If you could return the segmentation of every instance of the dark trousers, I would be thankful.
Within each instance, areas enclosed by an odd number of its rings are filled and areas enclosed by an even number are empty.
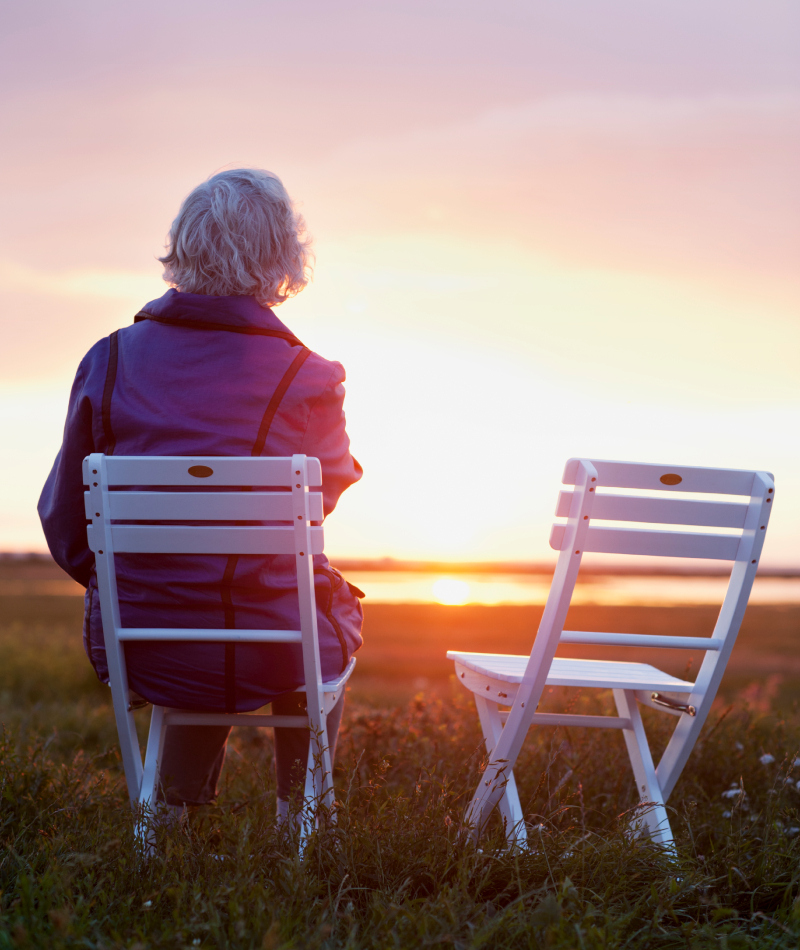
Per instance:
[[[202,726],[180,725],[167,728],[160,772],[162,783],[162,798],[170,805],[198,805],[208,803],[216,798],[218,781],[223,765],[230,728],[223,726]],[[293,786],[304,781],[310,741],[309,731],[305,729],[275,728],[274,739],[278,799],[288,800]],[[276,715],[304,715],[306,711],[306,694],[293,693],[276,698],[272,703],[272,712]],[[344,703],[344,692],[327,717],[327,727],[331,758],[333,762]]]

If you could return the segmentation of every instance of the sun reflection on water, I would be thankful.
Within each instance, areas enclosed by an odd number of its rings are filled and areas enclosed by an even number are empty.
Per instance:
[[[444,605],[451,605],[456,606],[463,605],[469,602],[471,593],[470,585],[468,582],[448,577],[441,577],[434,582],[432,586],[432,590],[434,601]]]
[[[417,572],[346,572],[347,579],[366,592],[367,604],[433,603],[452,606],[475,604],[490,606],[503,604],[544,605],[549,591],[550,577],[534,575],[512,575],[474,574],[458,576]],[[725,593],[726,579],[712,577],[604,576],[596,575],[578,581],[573,598],[574,604],[620,606],[649,606],[679,604],[720,604]],[[751,603],[800,604],[800,578],[758,577],[755,581]]]

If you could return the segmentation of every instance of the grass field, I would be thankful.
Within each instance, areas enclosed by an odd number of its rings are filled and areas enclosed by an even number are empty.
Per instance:
[[[497,826],[478,851],[458,838],[458,822],[481,768],[480,737],[470,698],[449,679],[446,648],[527,651],[540,611],[533,607],[366,606],[365,645],[349,696],[337,767],[338,823],[319,832],[303,862],[275,829],[270,734],[244,731],[233,740],[218,803],[191,816],[187,827],[163,834],[159,855],[145,866],[136,859],[106,688],[97,683],[80,647],[81,599],[37,585],[42,579],[18,569],[0,576],[0,718],[4,723],[0,782],[0,947],[241,947],[245,948],[522,947],[797,947],[800,943],[800,767],[793,766],[800,750],[800,661],[795,647],[800,611],[793,607],[751,607],[718,706],[669,805],[679,853],[673,860],[627,833],[635,796],[620,735],[578,730],[539,730],[528,742],[516,774],[537,848],[523,855],[503,852]],[[569,618],[571,628],[693,633],[709,632],[714,613],[704,608],[586,608]],[[656,747],[666,741],[661,717],[645,716]],[[603,705],[607,700],[572,695],[574,709]]]

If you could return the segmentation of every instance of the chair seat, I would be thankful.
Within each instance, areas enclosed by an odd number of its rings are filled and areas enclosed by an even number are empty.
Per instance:
[[[356,657],[352,656],[342,673],[335,680],[326,681],[322,683],[322,690],[325,694],[332,693],[336,693],[345,686],[351,675],[356,665]],[[302,685],[294,692],[302,693],[306,693],[306,685]]]
[[[168,707],[163,707],[169,724],[238,725],[266,725],[275,724],[276,717],[272,714],[207,712]],[[342,673],[334,680],[322,683],[322,691],[326,714],[330,712],[340,697],[356,665],[356,657],[352,657]],[[297,688],[296,693],[307,693],[306,685]],[[287,720],[294,717],[278,717]]]
[[[637,690],[654,690],[681,693],[692,693],[694,684],[669,675],[648,664],[640,663],[576,659],[555,657],[546,681],[549,686],[569,686]],[[530,656],[496,654],[465,653],[448,650],[447,657],[468,670],[511,684],[520,685]]]

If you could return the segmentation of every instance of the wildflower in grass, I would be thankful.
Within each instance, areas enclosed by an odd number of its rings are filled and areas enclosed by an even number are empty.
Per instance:
[[[732,816],[732,812],[728,810],[724,810],[726,811],[723,811],[723,818],[731,818]]]
[[[794,836],[800,832],[800,827],[796,826],[792,826],[786,829],[786,834],[790,836]]]
[[[744,751],[744,746],[741,742],[737,741],[735,743],[735,748],[740,752]]]
[[[761,756],[759,760],[763,765],[767,765],[771,764],[775,761],[775,757],[768,753],[766,753]]]

